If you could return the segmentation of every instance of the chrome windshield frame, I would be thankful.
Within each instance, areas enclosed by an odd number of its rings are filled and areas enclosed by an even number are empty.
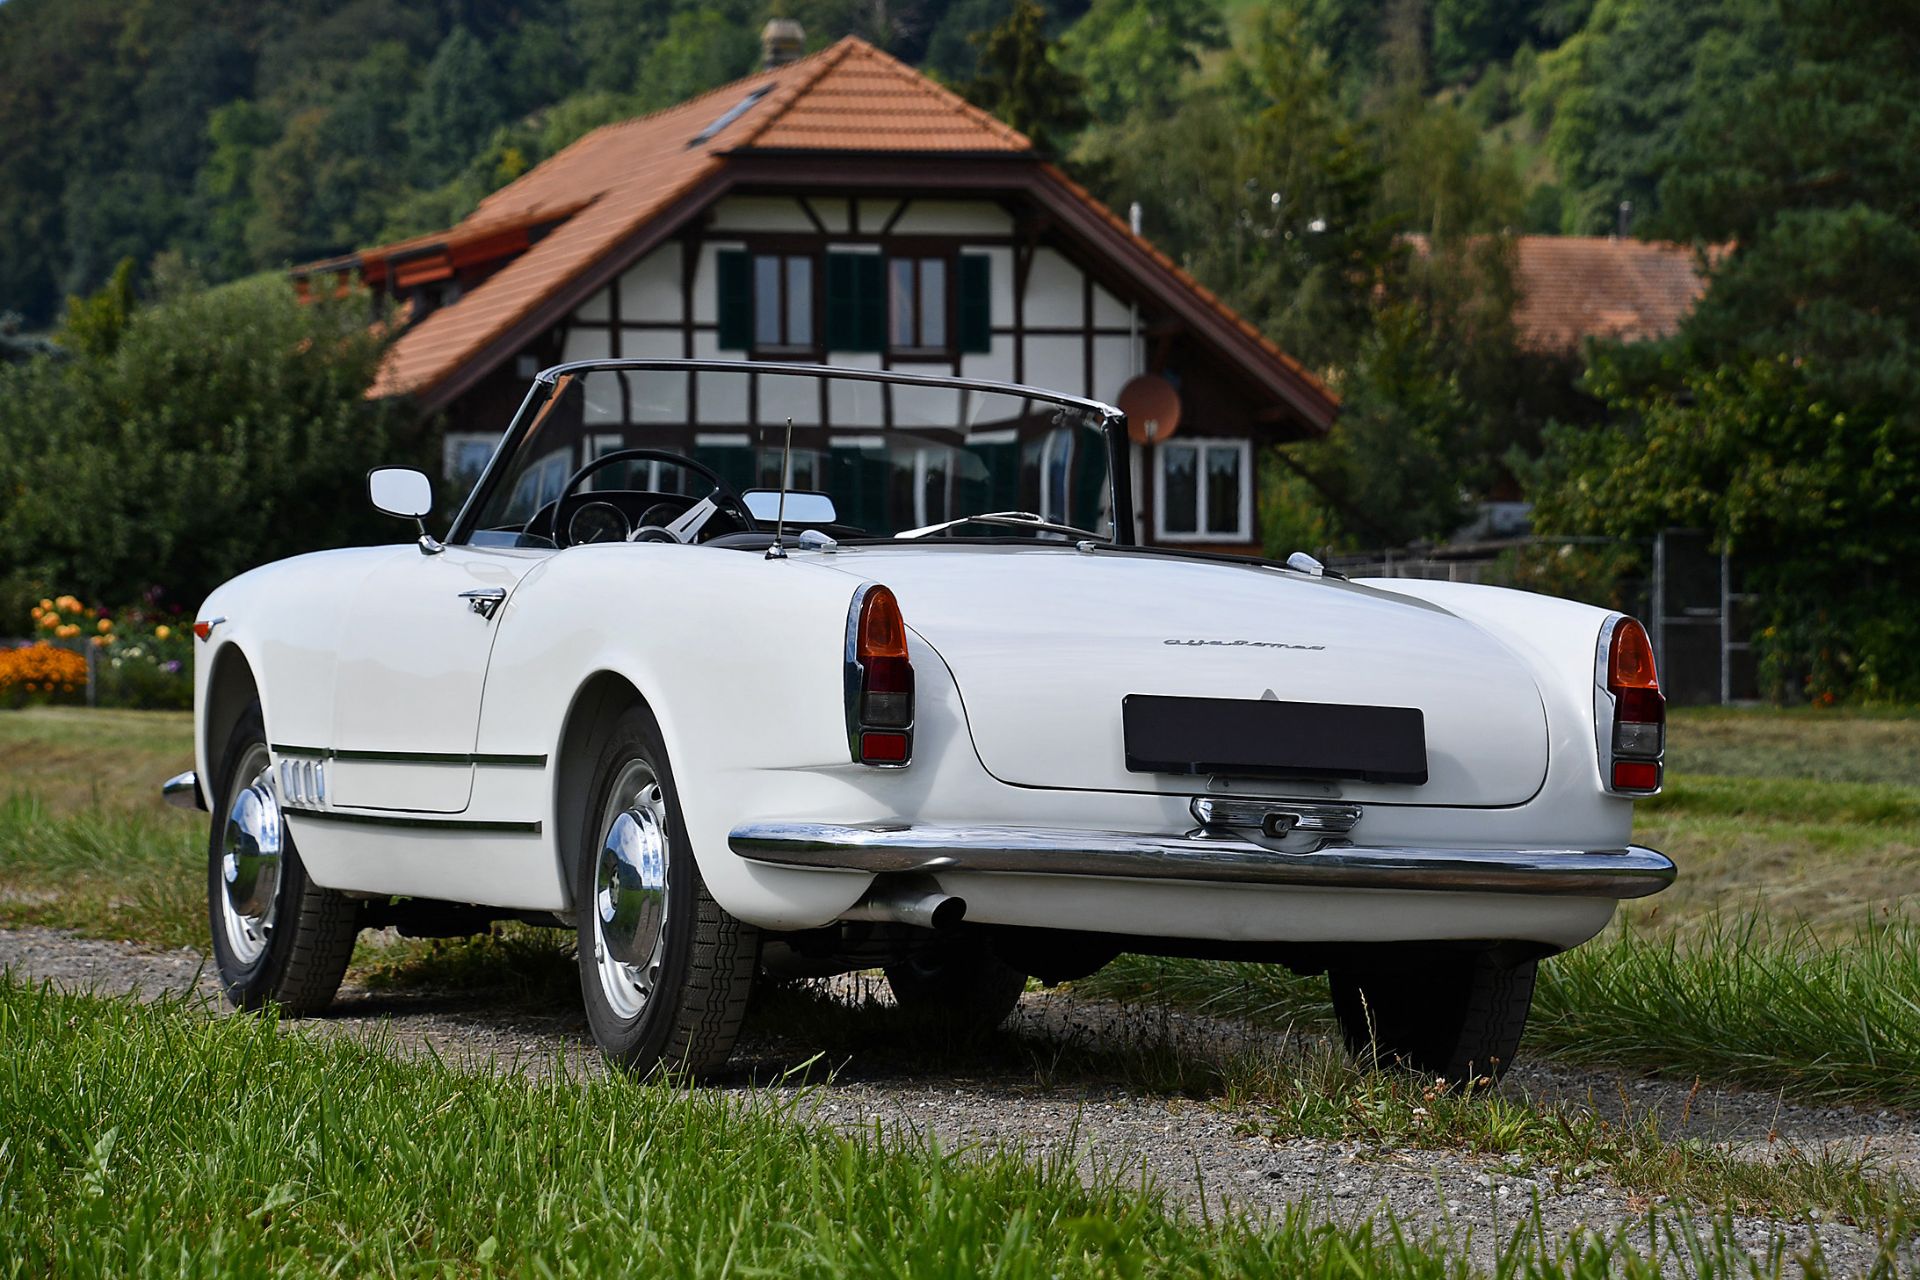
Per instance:
[[[568,362],[538,372],[496,449],[456,516],[446,540],[448,546],[469,544],[480,511],[517,451],[540,403],[564,375],[605,371],[718,372],[796,376],[944,388],[1023,397],[1096,415],[1107,444],[1113,534],[1106,545],[1136,546],[1127,419],[1120,409],[1104,402],[1018,383],[887,370],[848,369],[832,365],[738,360],[649,359],[606,358]]]

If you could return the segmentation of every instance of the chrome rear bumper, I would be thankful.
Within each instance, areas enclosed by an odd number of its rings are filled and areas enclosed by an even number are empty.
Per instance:
[[[1476,892],[1633,899],[1659,892],[1675,878],[1674,863],[1657,851],[1635,846],[1609,850],[1486,850],[1335,846],[1304,853],[1283,852],[1236,838],[1038,828],[877,823],[842,825],[801,822],[758,822],[735,828],[729,840],[735,854],[775,865],[882,873],[955,871],[1109,877],[1353,889]]]
[[[206,811],[209,805],[201,794],[196,773],[191,770],[170,778],[161,786],[162,795],[167,804],[181,809]]]

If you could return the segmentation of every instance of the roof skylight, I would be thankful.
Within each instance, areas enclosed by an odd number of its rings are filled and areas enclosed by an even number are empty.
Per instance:
[[[688,147],[699,145],[716,136],[748,110],[771,90],[773,86],[769,84],[755,89],[717,118],[687,143]]]

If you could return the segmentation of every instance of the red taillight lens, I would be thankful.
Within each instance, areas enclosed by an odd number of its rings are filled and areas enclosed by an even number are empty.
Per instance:
[[[1661,764],[1650,761],[1622,761],[1615,762],[1613,769],[1613,786],[1619,790],[1655,790],[1661,785]]]
[[[914,717],[914,679],[906,642],[906,628],[896,598],[888,588],[876,585],[865,588],[856,599],[847,676],[849,736],[855,761],[871,764],[898,765],[907,763],[911,755],[911,728]]]
[[[864,763],[905,763],[909,754],[909,739],[905,733],[894,731],[869,731],[861,734],[861,756]]]
[[[192,629],[196,637],[204,642],[211,635],[212,626],[210,622],[202,620],[194,623]]]
[[[1665,699],[1659,687],[1651,641],[1643,625],[1631,618],[1622,620],[1615,626],[1608,649],[1606,688],[1612,699],[1612,727],[1606,736],[1614,758],[1607,775],[1614,791],[1655,791],[1661,786],[1664,745]]]

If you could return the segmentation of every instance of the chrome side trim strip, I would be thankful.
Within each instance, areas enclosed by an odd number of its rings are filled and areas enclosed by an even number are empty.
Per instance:
[[[483,766],[511,766],[544,767],[548,758],[545,754],[484,754],[381,751],[309,747],[276,743],[270,747],[275,754],[329,759],[353,762],[381,762],[411,764],[471,764]]]
[[[1039,828],[950,826],[885,823],[847,825],[772,821],[743,824],[731,833],[730,847],[743,858],[784,866],[852,870],[875,873],[960,871],[1114,877],[1337,888],[1511,893],[1632,899],[1657,893],[1674,880],[1674,864],[1659,852],[1635,846],[1610,850],[1488,850],[1336,846],[1309,853],[1283,853],[1258,844],[1217,837]]]
[[[208,811],[209,807],[200,790],[196,772],[187,771],[167,779],[161,789],[163,798],[169,806],[187,810]]]
[[[538,821],[479,820],[454,817],[444,818],[391,814],[379,814],[282,806],[283,814],[303,820],[361,825],[438,830],[539,835],[543,824]]]

